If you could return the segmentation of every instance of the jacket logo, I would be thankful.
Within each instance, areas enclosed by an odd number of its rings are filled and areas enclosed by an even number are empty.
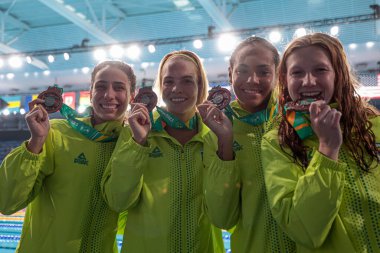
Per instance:
[[[156,146],[150,154],[149,152],[149,157],[155,158],[162,157],[163,155],[159,148],[157,147]]]
[[[244,148],[236,141],[234,141],[233,144],[233,150],[234,152],[242,150]]]
[[[84,165],[88,165],[88,160],[86,158],[84,153],[82,151],[82,153],[78,155],[78,157],[74,159],[74,163],[76,163]]]

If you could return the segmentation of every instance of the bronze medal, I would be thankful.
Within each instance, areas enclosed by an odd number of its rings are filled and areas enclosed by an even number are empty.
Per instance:
[[[220,110],[224,109],[230,102],[231,100],[231,94],[229,90],[225,88],[219,87],[221,86],[215,86],[217,87],[213,87],[209,92],[209,94],[207,100],[211,102],[216,105],[216,107]]]
[[[138,93],[134,99],[134,102],[138,103],[142,103],[145,104],[149,112],[150,112],[156,107],[158,98],[154,91],[153,92],[152,87],[144,87],[139,89]]]
[[[42,105],[46,110],[49,113],[53,113],[59,111],[61,108],[63,103],[62,92],[63,94],[63,89],[58,87],[57,85],[53,85],[55,86],[51,86],[45,91],[44,91],[38,95],[38,98],[44,100],[44,102]]]

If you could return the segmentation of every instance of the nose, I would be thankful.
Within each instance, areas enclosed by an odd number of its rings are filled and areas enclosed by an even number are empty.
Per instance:
[[[250,75],[249,76],[247,82],[249,83],[258,84],[259,82],[259,78],[257,74],[257,73],[254,72]]]
[[[113,99],[115,96],[115,91],[112,86],[111,84],[107,89],[104,95],[105,97],[105,98],[109,99]]]
[[[175,93],[181,93],[182,92],[182,88],[180,84],[178,83],[174,83],[172,87],[172,92]]]
[[[315,86],[316,84],[316,78],[312,73],[308,73],[304,76],[302,85],[305,86]]]

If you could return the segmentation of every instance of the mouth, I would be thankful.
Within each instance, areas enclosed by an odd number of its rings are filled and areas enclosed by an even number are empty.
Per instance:
[[[298,100],[288,103],[288,109],[295,111],[301,111],[308,112],[310,107],[311,103],[315,102],[315,101],[323,99],[322,96],[322,92],[318,91],[314,91],[310,92],[301,92]]]
[[[260,94],[262,91],[259,89],[242,89],[243,92],[247,94]]]
[[[308,91],[310,92],[301,92],[300,95],[300,99],[298,100],[313,99],[317,99],[315,100],[321,99],[322,92],[320,91],[310,91],[312,92]]]
[[[181,103],[187,100],[186,98],[170,98],[170,101],[173,103]]]
[[[101,108],[105,109],[106,110],[115,110],[120,106],[117,104],[100,104]]]

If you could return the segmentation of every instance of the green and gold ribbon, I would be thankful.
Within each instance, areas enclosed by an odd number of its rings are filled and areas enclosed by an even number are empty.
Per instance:
[[[197,118],[195,114],[188,122],[184,122],[182,121],[177,117],[171,113],[157,106],[156,109],[159,115],[158,119],[154,120],[152,112],[150,112],[150,117],[152,125],[152,129],[158,131],[162,131],[166,125],[167,125],[175,129],[184,129],[191,130],[196,128],[197,126]]]
[[[106,135],[98,131],[94,128],[77,119],[80,115],[74,110],[70,107],[65,104],[63,104],[61,110],[60,108],[60,113],[66,118],[70,126],[75,130],[83,135],[87,138],[93,141],[100,142],[114,142],[117,140],[118,136],[112,136]]]
[[[239,116],[229,104],[225,109],[224,112],[229,119],[233,122],[233,118],[254,126],[260,125],[268,121],[268,120],[273,118],[277,113],[278,109],[277,110],[277,105],[274,105],[271,107],[258,112],[249,114],[244,116]]]
[[[305,112],[301,112],[292,110],[287,110],[289,109],[286,103],[284,109],[286,114],[286,118],[288,122],[294,129],[301,140],[303,140],[310,137],[310,136],[314,135],[314,133],[312,129],[310,119],[310,115],[309,111]],[[337,103],[333,103],[329,105],[332,108],[337,108]]]

